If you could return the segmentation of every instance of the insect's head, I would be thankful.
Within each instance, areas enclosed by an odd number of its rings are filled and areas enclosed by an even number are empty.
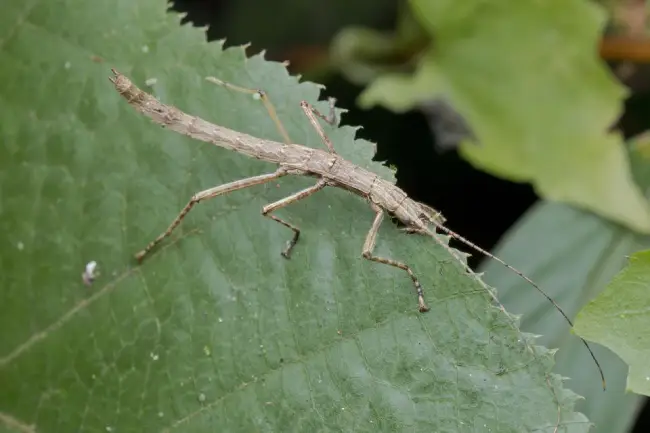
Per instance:
[[[422,203],[418,203],[419,209],[420,210],[419,215],[420,220],[424,223],[434,223],[443,224],[446,220],[442,213]]]

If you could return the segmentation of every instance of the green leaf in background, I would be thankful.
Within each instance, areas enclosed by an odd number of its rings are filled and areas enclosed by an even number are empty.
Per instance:
[[[601,291],[624,265],[627,256],[641,249],[650,248],[650,237],[639,235],[632,231],[595,215],[564,204],[542,202],[533,207],[504,237],[494,252],[538,283],[544,291],[557,301],[570,317],[575,317],[578,311]],[[637,395],[625,394],[627,367],[615,353],[600,347],[594,347],[594,352],[602,365],[607,379],[607,391],[603,393],[597,370],[581,342],[569,332],[569,328],[556,310],[542,297],[501,265],[489,261],[481,268],[488,283],[499,288],[500,299],[508,311],[523,315],[521,326],[527,332],[543,335],[540,340],[546,347],[558,347],[555,370],[563,376],[571,378],[571,387],[587,398],[577,405],[596,426],[592,433],[606,433],[627,431],[634,421],[635,416],[644,400]],[[646,192],[650,187],[650,169],[647,139],[640,139],[631,145],[630,159],[637,184]],[[591,332],[591,324],[578,325],[576,320],[576,328],[583,337],[588,338],[587,331]]]
[[[366,27],[346,27],[338,33],[331,43],[330,54],[332,65],[345,76],[347,80],[358,85],[365,85],[379,77],[412,70],[417,64],[412,57],[429,44],[429,37],[419,24],[407,2],[398,2],[397,23],[395,31],[391,33],[382,32]]]
[[[419,62],[418,67],[412,75],[387,73],[378,77],[359,97],[359,102],[361,106],[369,108],[376,104],[386,105],[396,112],[404,112],[412,109],[415,105],[432,99],[439,96],[442,84],[438,78],[437,70],[434,60],[429,56],[425,56]]]
[[[611,281],[600,295],[580,311],[575,323],[575,330],[578,335],[607,347],[620,356],[629,366],[627,381],[627,390],[644,395],[650,395],[650,366],[648,362],[650,355],[650,282],[650,251],[646,250],[631,255],[629,265]]]
[[[540,195],[549,199],[574,204],[642,232],[650,232],[650,206],[632,180],[628,162],[620,136],[606,132],[618,115],[625,92],[597,57],[596,45],[604,22],[604,14],[599,7],[586,0],[556,0],[540,2],[420,0],[410,1],[422,25],[431,35],[432,47],[423,53],[418,71],[412,76],[404,74],[387,74],[378,78],[361,97],[360,102],[367,107],[379,103],[400,111],[414,107],[423,102],[441,97],[450,102],[468,123],[477,141],[463,143],[461,153],[473,164],[490,173],[518,182],[531,182]]]
[[[140,267],[134,266],[131,256],[169,224],[195,191],[274,170],[274,166],[163,130],[128,106],[107,81],[113,66],[166,102],[230,128],[264,138],[281,139],[258,100],[207,83],[203,78],[211,74],[237,84],[267,90],[294,141],[318,148],[323,145],[299,109],[300,100],[317,101],[319,87],[289,77],[283,65],[247,56],[241,47],[222,51],[220,44],[208,44],[202,31],[182,26],[158,0],[68,0],[60,3],[12,1],[4,5],[0,33],[0,222],[2,301],[0,305],[0,427],[3,431],[82,432],[423,431],[521,432],[532,431],[586,432],[590,427],[584,415],[572,411],[577,397],[552,373],[552,353],[518,330],[477,281],[468,277],[443,249],[429,239],[405,235],[387,221],[379,237],[377,254],[406,260],[422,280],[432,311],[419,315],[411,283],[403,272],[361,259],[361,245],[374,217],[366,202],[346,192],[331,188],[278,213],[302,228],[303,235],[290,262],[278,254],[291,233],[259,215],[262,206],[314,183],[313,179],[293,177],[200,204],[184,221],[177,235]],[[355,128],[327,129],[342,156],[391,178],[390,169],[371,162],[373,146],[353,138]],[[91,287],[83,285],[81,274],[90,260],[97,261],[101,274]]]

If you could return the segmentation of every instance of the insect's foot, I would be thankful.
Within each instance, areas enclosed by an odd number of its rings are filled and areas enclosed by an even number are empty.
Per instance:
[[[424,313],[429,311],[430,309],[426,304],[423,297],[420,296],[418,300],[419,306],[419,312]]]
[[[293,247],[294,243],[293,241],[287,241],[286,247],[285,248],[281,253],[282,256],[287,259],[290,259],[291,252]]]
[[[281,255],[287,259],[290,259],[290,256],[294,246],[295,246],[299,238],[300,232],[296,232],[293,238],[292,239],[287,241],[285,249],[281,252]]]
[[[139,252],[134,256],[138,263],[142,263],[143,260],[147,253],[147,251],[145,250]]]

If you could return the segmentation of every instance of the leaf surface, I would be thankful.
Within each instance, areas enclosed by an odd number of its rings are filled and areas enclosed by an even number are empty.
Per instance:
[[[291,234],[286,228],[260,216],[262,206],[315,183],[313,179],[290,177],[199,204],[184,220],[175,236],[141,266],[134,265],[132,255],[161,232],[196,191],[274,170],[275,166],[161,129],[129,107],[107,80],[113,66],[165,102],[227,127],[267,139],[281,139],[259,100],[205,82],[207,75],[268,92],[294,142],[317,148],[323,145],[299,109],[300,100],[318,101],[319,87],[289,77],[284,66],[246,55],[241,47],[226,50],[205,42],[202,31],[183,26],[157,1],[67,1],[63,4],[12,1],[6,10],[13,26],[0,26],[0,223],[2,301],[0,305],[0,429],[46,432],[369,431],[552,431],[560,415],[560,431],[587,432],[586,417],[572,410],[576,397],[551,374],[552,355],[515,327],[511,319],[492,305],[490,295],[432,240],[403,234],[387,220],[379,236],[376,254],[407,261],[423,282],[432,312],[419,315],[411,282],[405,272],[361,259],[361,247],[374,216],[365,201],[332,187],[277,213],[303,229],[291,261],[278,254]],[[390,170],[372,161],[373,145],[354,139],[354,127],[326,128],[341,155],[392,180]],[[98,262],[100,275],[90,288],[82,283],[81,273],[90,260]]]

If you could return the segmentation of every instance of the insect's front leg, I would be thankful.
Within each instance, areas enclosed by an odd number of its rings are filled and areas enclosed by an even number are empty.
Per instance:
[[[371,206],[375,213],[375,217],[372,225],[366,237],[361,255],[366,259],[398,268],[407,272],[412,281],[415,288],[418,299],[419,312],[425,312],[429,311],[429,307],[425,303],[423,290],[418,278],[416,276],[410,267],[404,263],[391,259],[372,255],[376,244],[376,239],[381,224],[383,220],[384,212],[379,206],[371,202]]]

